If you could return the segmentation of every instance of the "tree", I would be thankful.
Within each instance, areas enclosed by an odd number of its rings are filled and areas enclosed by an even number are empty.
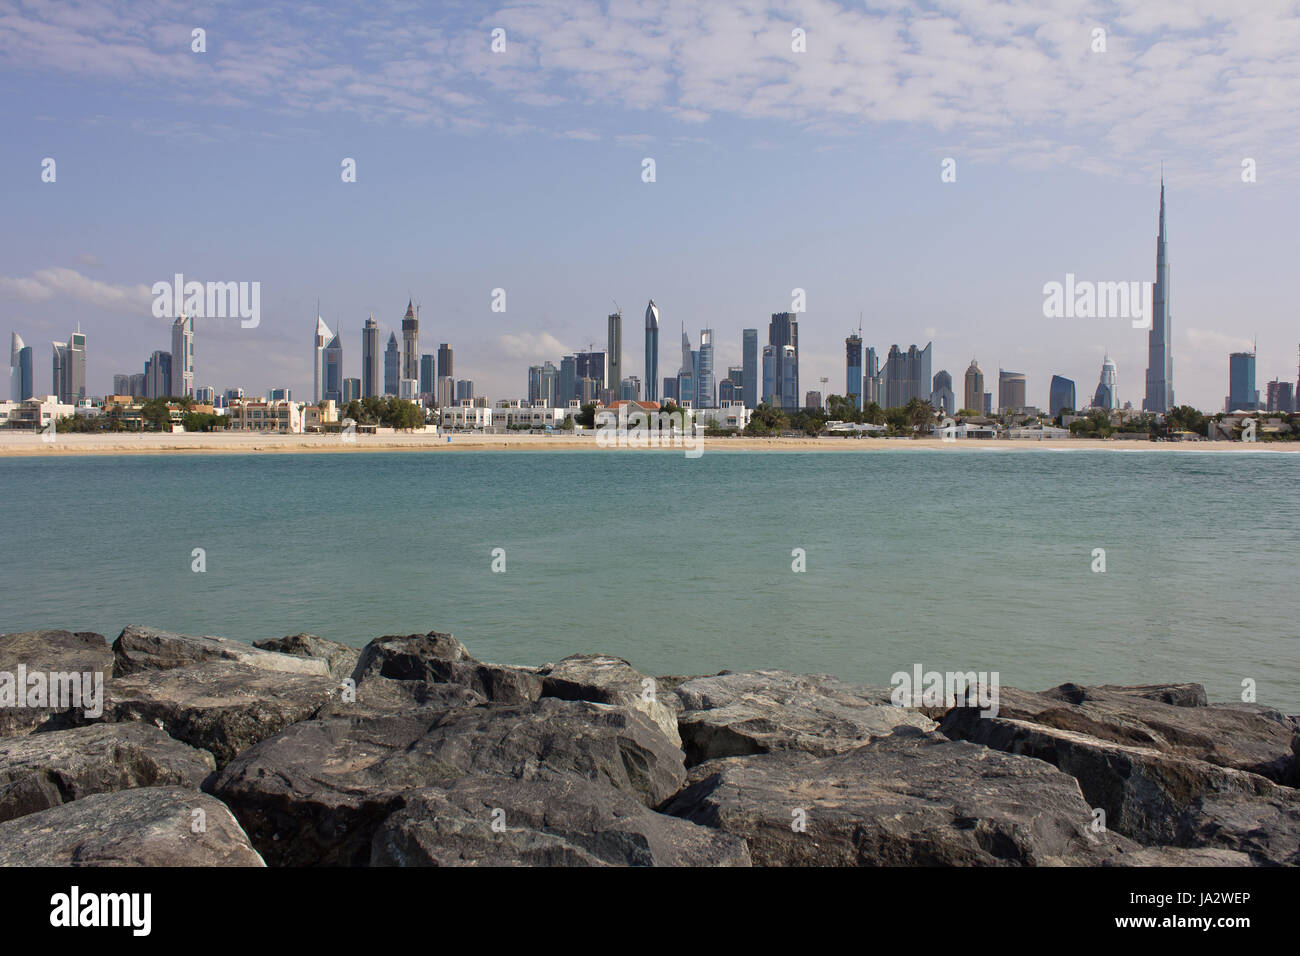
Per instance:
[[[595,428],[595,417],[596,403],[587,403],[582,405],[579,413],[575,416],[577,425],[586,428]]]
[[[788,429],[789,422],[784,412],[764,402],[759,405],[754,411],[749,422],[744,431],[745,435],[760,436],[766,436],[779,433]]]
[[[868,403],[862,412],[860,420],[863,422],[878,425],[882,425],[886,423],[886,415],[884,410],[877,402],[873,401]]]

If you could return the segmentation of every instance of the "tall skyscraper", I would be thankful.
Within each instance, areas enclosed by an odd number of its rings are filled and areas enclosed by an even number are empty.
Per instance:
[[[9,396],[11,401],[24,401],[32,397],[34,393],[33,368],[33,352],[31,347],[25,345],[18,333],[13,332],[11,339],[10,383]]]
[[[1172,336],[1170,306],[1170,267],[1168,263],[1164,183],[1162,175],[1161,180],[1155,285],[1153,291],[1151,326],[1149,333],[1149,360],[1146,375],[1146,395],[1142,410],[1154,413],[1163,413],[1174,407],[1174,397],[1171,342]]]
[[[317,325],[314,332],[313,403],[319,403],[323,395],[324,367],[324,350],[334,336],[320,315],[318,302],[318,310]],[[363,352],[364,350],[364,336],[363,338]]]
[[[621,310],[608,315],[608,331],[606,357],[607,362],[605,380],[610,388],[616,389],[620,387],[623,378],[622,369],[622,319]]]
[[[80,330],[78,325],[78,330],[72,334],[67,342],[53,342],[53,377],[52,390],[60,402],[66,404],[74,404],[86,397],[85,382],[86,336]],[[170,388],[170,380],[163,387]]]
[[[864,358],[863,373],[864,377],[863,390],[863,408],[872,403],[881,404],[884,399],[884,377],[875,347],[866,347],[864,351]]]
[[[1240,410],[1253,411],[1259,408],[1259,393],[1256,388],[1256,356],[1254,352],[1236,352],[1230,354],[1229,360],[1230,380],[1229,394],[1225,401],[1225,413]]]
[[[380,393],[380,372],[379,327],[371,314],[363,325],[362,371],[361,382],[362,397],[377,397]]]
[[[1266,410],[1273,412],[1290,413],[1295,412],[1293,384],[1288,381],[1274,379],[1266,384]]]
[[[397,396],[399,392],[400,366],[400,358],[398,342],[395,332],[391,332],[384,354],[384,396]]]
[[[999,411],[1006,412],[1018,412],[1026,409],[1026,376],[1022,373],[1012,372],[999,369],[999,382],[998,405]]]
[[[645,314],[645,363],[646,401],[658,401],[659,364],[658,360],[659,344],[659,313],[653,299],[650,299]]]
[[[776,389],[777,407],[788,410],[800,409],[799,381],[798,324],[794,313],[773,313],[769,325],[769,345],[773,347],[772,360],[776,363],[772,373]]]
[[[700,333],[700,343],[696,385],[696,408],[713,408],[717,406],[716,393],[716,381],[714,367],[714,333],[712,329],[702,329]]]
[[[759,362],[758,329],[743,329],[742,334],[742,400],[746,408],[755,409],[759,402],[760,375]]]
[[[863,406],[862,399],[863,383],[862,354],[863,340],[858,333],[853,333],[845,339],[846,351],[846,387],[845,396],[854,409],[861,410]]]
[[[148,399],[168,398],[172,377],[171,373],[172,357],[170,353],[162,351],[154,351],[145,364],[145,382],[144,397]]]
[[[434,396],[436,387],[436,369],[435,358],[433,354],[425,353],[420,356],[419,381],[419,393],[423,396]]]
[[[897,345],[892,346],[887,356],[884,371],[884,383],[885,401],[881,403],[884,407],[903,407],[914,398],[929,402],[932,386],[931,365],[932,343],[928,343],[923,350],[912,344],[906,353],[902,352]]]
[[[779,407],[780,400],[777,383],[777,346],[765,345],[762,350],[762,368],[761,372],[762,384],[761,389],[762,403],[775,407]]]
[[[538,398],[547,408],[564,407],[559,405],[557,398],[558,376],[558,371],[552,362],[546,361],[540,369]]]
[[[678,375],[678,394],[682,402],[690,401],[693,405],[697,400],[697,389],[695,376],[698,360],[692,348],[683,324],[681,339],[681,364]]]
[[[1110,411],[1118,408],[1117,383],[1117,373],[1115,364],[1106,352],[1103,363],[1098,385],[1093,397],[1092,406],[1094,408]]]
[[[413,306],[413,302],[408,299],[408,308],[402,321],[402,342],[403,348],[400,378],[418,380],[419,353],[418,348],[419,323],[417,313]]]
[[[963,408],[979,414],[983,412],[984,408],[983,396],[984,392],[984,375],[973,358],[964,376],[964,397]]]
[[[440,343],[437,354],[437,374],[439,378],[452,378],[454,375],[453,362],[453,351],[448,343]]]
[[[557,397],[561,403],[559,407],[567,407],[567,402],[579,396],[578,378],[576,369],[577,359],[575,355],[567,355],[562,357],[559,369]]]
[[[321,399],[334,401],[338,405],[342,405],[344,396],[343,365],[343,350],[340,325],[324,350],[322,393]]]
[[[949,416],[955,414],[955,399],[951,374],[946,370],[941,370],[933,376],[931,394],[929,400],[935,410]]]
[[[194,318],[183,313],[174,320],[172,328],[172,380],[170,388],[170,395],[180,398],[192,395],[194,384]]]
[[[1075,381],[1057,375],[1053,375],[1050,383],[1049,398],[1049,414],[1054,418],[1063,411],[1077,411]]]

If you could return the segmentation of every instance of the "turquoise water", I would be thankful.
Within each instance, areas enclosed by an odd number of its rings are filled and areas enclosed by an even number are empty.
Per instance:
[[[1280,454],[944,451],[707,453],[696,461],[669,452],[484,452],[127,456],[0,460],[5,567],[0,580],[0,632],[50,626],[115,635],[128,622],[250,640],[304,631],[358,645],[380,634],[451,630],[484,660],[537,664],[577,652],[610,652],[659,675],[775,667],[885,684],[897,670],[998,670],[1003,684],[1039,690],[1064,681],[1130,683],[1189,679],[1205,683],[1212,699],[1238,699],[1243,677],[1257,681],[1259,701],[1300,713],[1300,601],[1296,578],[1300,517],[1299,456]],[[1094,548],[1106,550],[1106,574],[1091,572]],[[795,548],[806,551],[806,573],[791,572]],[[505,573],[491,572],[494,548],[505,549]],[[191,571],[195,547],[205,549],[206,572]]]

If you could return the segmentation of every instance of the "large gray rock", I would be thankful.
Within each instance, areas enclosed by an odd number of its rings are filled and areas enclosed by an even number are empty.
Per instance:
[[[472,659],[461,643],[449,634],[431,632],[425,635],[385,636],[371,641],[362,651],[352,677],[359,684],[375,676],[391,679],[457,684],[498,703],[525,703],[537,700],[542,695],[542,681],[534,669],[486,663]]]
[[[1230,850],[1245,854],[1257,864],[1300,866],[1300,793],[1285,787],[1273,787],[1261,795],[1246,795],[1230,792],[1208,793],[1192,803],[1179,818],[1175,842],[1180,846]]]
[[[1090,834],[1091,812],[1072,778],[1044,763],[906,728],[848,752],[822,757],[797,750],[711,760],[691,770],[691,784],[663,810],[746,839],[755,865],[794,866],[913,865],[1036,865],[1095,864],[1134,847],[1120,836]],[[801,818],[807,824],[804,833],[794,827]]]
[[[653,812],[622,790],[571,775],[550,773],[526,780],[503,778],[465,778],[444,790],[424,789],[407,794],[403,807],[381,825],[372,842],[371,866],[749,866],[750,860],[745,841],[677,818]]]
[[[680,747],[682,743],[677,724],[677,710],[663,699],[676,696],[672,691],[659,689],[657,679],[648,677],[633,668],[627,660],[603,655],[581,654],[567,657],[555,664],[548,664],[537,671],[542,679],[542,695],[567,700],[581,700],[625,706],[642,712],[661,728],[674,745]]]
[[[57,630],[40,630],[0,635],[0,737],[24,734],[38,728],[47,729],[73,726],[80,720],[85,707],[41,706],[18,706],[18,681],[20,674],[27,676],[39,672],[47,683],[51,674],[97,675],[102,688],[106,688],[113,669],[113,656],[104,636],[94,633]],[[92,676],[84,690],[93,691],[96,678]]]
[[[232,807],[258,847],[272,864],[356,865],[369,859],[370,839],[378,825],[400,806],[401,794],[423,786],[445,789],[466,776],[530,779],[544,773],[569,773],[612,786],[651,807],[674,795],[686,778],[682,755],[644,715],[615,706],[547,699],[534,704],[469,706],[441,712],[416,710],[356,718],[336,717],[299,723],[245,752],[225,767],[208,788]]]
[[[311,634],[301,633],[280,638],[253,641],[254,648],[286,655],[321,659],[325,661],[329,674],[339,680],[349,677],[353,672],[360,656],[360,650],[341,643],[321,638]]]
[[[261,866],[265,865],[228,809],[214,798],[189,788],[141,788],[88,796],[77,801],[0,823],[0,866],[181,866]]]
[[[401,680],[372,676],[356,686],[351,700],[346,688],[312,716],[317,718],[336,717],[354,718],[421,711],[435,712],[486,703],[487,699],[481,694],[458,684],[435,683],[419,680]]]
[[[210,660],[202,666],[144,670],[112,680],[103,717],[104,722],[143,721],[161,728],[174,738],[212,753],[219,767],[244,750],[293,723],[307,719],[340,694],[339,684],[331,677],[276,671],[223,660]]]
[[[216,765],[211,755],[174,740],[155,726],[140,724],[99,724],[0,740],[0,822],[96,794],[140,787],[178,786],[197,790]]]
[[[112,645],[115,659],[114,674],[123,676],[151,670],[166,670],[207,664],[211,662],[232,662],[267,671],[316,676],[331,676],[327,661],[317,658],[270,652],[229,638],[183,635],[143,626],[128,625]]]
[[[798,675],[780,671],[764,670],[690,679],[680,684],[675,691],[684,709],[677,719],[689,766],[708,759],[791,750],[826,755],[847,751],[905,726],[928,732],[936,726],[934,721],[915,710],[891,705],[889,688],[876,688],[845,682],[826,675]]]

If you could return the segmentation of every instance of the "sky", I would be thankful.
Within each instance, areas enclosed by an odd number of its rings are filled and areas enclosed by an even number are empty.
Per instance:
[[[1258,389],[1275,376],[1295,381],[1300,332],[1292,286],[1300,202],[1300,3],[1250,0],[972,2],[646,2],[368,3],[364,14],[329,4],[0,2],[0,166],[4,230],[0,230],[0,316],[35,349],[37,393],[50,386],[51,341],[86,332],[88,392],[110,392],[114,373],[138,372],[153,349],[170,349],[170,319],[153,317],[151,287],[179,273],[196,281],[260,282],[262,315],[255,329],[228,318],[196,319],[196,384],[261,393],[278,386],[310,399],[316,310],[343,335],[345,375],[360,378],[362,322],[373,313],[385,341],[412,297],[421,307],[420,352],[451,344],[457,374],[494,399],[526,397],[527,367],[603,342],[615,302],[624,310],[624,373],[643,376],[643,313],[652,296],[661,310],[660,376],[677,372],[681,330],[715,329],[717,377],[741,360],[741,329],[760,328],[800,290],[801,388],[845,392],[844,336],[857,329],[879,353],[933,341],[933,371],[949,370],[960,402],[962,373],[976,359],[992,392],[999,367],[1027,374],[1029,403],[1046,407],[1052,374],[1074,378],[1081,404],[1093,394],[1106,351],[1117,363],[1120,401],[1142,406],[1148,335],[1124,318],[1045,318],[1043,285],[1071,274],[1093,281],[1153,281],[1161,166],[1167,187],[1175,400],[1218,411],[1228,390],[1228,353],[1258,344]],[[355,160],[356,182],[343,182],[344,160]],[[505,312],[492,310],[495,289],[505,290]]]

